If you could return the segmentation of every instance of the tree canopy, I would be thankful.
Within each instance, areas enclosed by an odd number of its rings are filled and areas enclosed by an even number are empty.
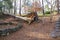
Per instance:
[[[0,12],[2,9],[2,7],[7,7],[9,9],[13,7],[12,5],[12,1],[10,0],[3,0],[1,1],[0,2]]]

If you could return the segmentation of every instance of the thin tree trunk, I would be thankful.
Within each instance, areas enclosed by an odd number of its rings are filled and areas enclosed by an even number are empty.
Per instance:
[[[14,2],[14,16],[16,13],[16,0]]]
[[[19,10],[19,14],[21,17],[21,0],[20,0],[20,5]]]
[[[59,0],[57,0],[57,9],[59,15]]]
[[[10,14],[10,8],[8,9],[9,11]]]
[[[43,13],[43,23],[44,25],[45,17],[44,8],[44,4],[43,0],[42,1],[42,7],[43,11],[42,9]]]
[[[38,22],[38,17],[37,10],[36,9],[32,10],[34,11],[35,15],[34,21]],[[35,3],[33,7],[36,7]],[[33,0],[34,2],[36,1],[34,0]]]
[[[52,10],[52,6],[53,8],[52,4],[52,0],[51,1],[51,6],[50,17],[50,21],[52,24],[52,17],[53,19]]]
[[[43,0],[42,1],[42,3],[43,15],[45,15],[44,10],[44,4]]]

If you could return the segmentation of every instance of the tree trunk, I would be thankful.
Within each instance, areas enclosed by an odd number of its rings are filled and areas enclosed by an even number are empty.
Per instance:
[[[14,16],[16,13],[16,0],[14,2]]]
[[[34,21],[38,22],[38,17],[37,12],[34,12],[35,16]]]
[[[50,21],[52,24],[52,17],[53,19],[52,10],[52,6],[53,8],[52,4],[51,5],[51,9],[50,14]],[[52,3],[52,0],[51,1],[51,3]]]
[[[57,0],[57,9],[59,15],[59,0]]]
[[[8,9],[9,11],[10,14],[10,8]]]
[[[20,5],[19,10],[19,14],[21,17],[21,0],[20,0]]]
[[[42,1],[42,3],[43,15],[45,15],[44,10],[44,4],[43,0]]]
[[[43,11],[42,9],[43,13],[43,23],[44,25],[45,17],[44,8],[44,4],[43,0],[42,1],[42,7]]]

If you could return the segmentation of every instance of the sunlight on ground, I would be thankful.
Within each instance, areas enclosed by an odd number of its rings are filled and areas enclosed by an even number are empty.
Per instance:
[[[45,34],[37,32],[27,32],[26,35],[32,37],[38,38],[42,38],[49,39],[49,35],[47,34]]]
[[[53,16],[53,22],[54,20],[57,21],[59,17],[60,16]]]

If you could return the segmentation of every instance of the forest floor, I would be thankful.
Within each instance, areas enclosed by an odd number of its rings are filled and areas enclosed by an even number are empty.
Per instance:
[[[5,37],[1,36],[0,39],[1,40],[60,40],[60,38],[52,38],[50,35],[50,34],[54,29],[56,20],[58,17],[59,16],[54,16],[51,24],[49,18],[50,17],[46,17],[44,23],[45,23],[44,26],[42,22],[36,23],[38,22],[33,22],[33,23],[29,25],[28,23],[24,22],[23,21],[23,26],[21,30],[20,28],[20,30],[10,34],[11,35],[3,36]],[[12,18],[7,19],[10,20]],[[41,18],[40,17],[40,19],[41,19]]]

